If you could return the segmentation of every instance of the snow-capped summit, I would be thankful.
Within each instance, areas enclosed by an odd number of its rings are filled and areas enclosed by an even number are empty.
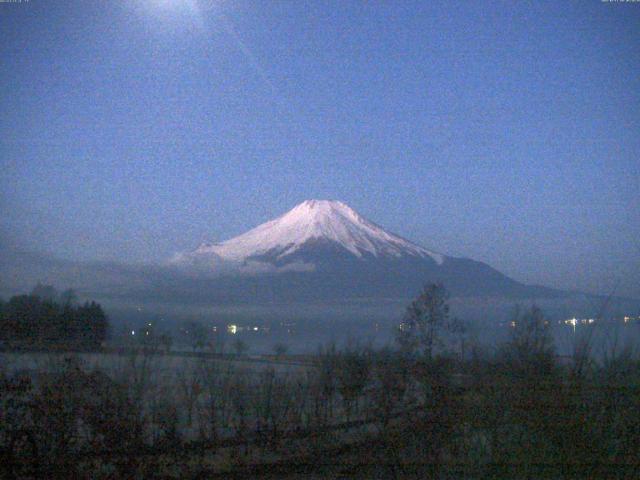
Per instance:
[[[306,200],[276,219],[267,222],[239,236],[220,243],[204,243],[195,250],[177,255],[172,260],[173,265],[186,272],[198,288],[222,302],[227,302],[239,295],[258,301],[299,301],[303,299],[330,300],[345,298],[411,298],[426,283],[441,282],[456,295],[471,296],[481,295],[546,296],[557,294],[548,289],[526,286],[504,275],[486,264],[471,259],[446,256],[436,253],[389,232],[363,217],[343,202],[331,200]],[[252,277],[249,284],[244,283],[246,274]],[[209,277],[213,274],[216,279],[212,282]]]
[[[244,263],[248,261],[271,259],[281,265],[294,254],[320,244],[347,252],[356,258],[369,257],[385,258],[417,257],[431,260],[440,265],[444,261],[444,257],[388,232],[364,218],[343,202],[331,200],[308,200],[301,203],[280,217],[265,223],[241,235],[221,243],[205,243],[192,252],[180,255],[174,259],[176,263],[192,263],[218,265],[222,262],[229,263]],[[305,258],[295,260],[306,262]]]

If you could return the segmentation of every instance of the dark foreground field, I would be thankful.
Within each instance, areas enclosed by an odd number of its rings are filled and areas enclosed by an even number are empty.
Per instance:
[[[103,479],[136,478],[552,478],[640,478],[640,361],[636,347],[613,337],[594,355],[593,335],[582,336],[568,356],[558,357],[548,322],[537,308],[515,317],[508,341],[487,350],[465,336],[463,326],[447,320],[445,304],[432,295],[419,305],[413,303],[398,336],[397,348],[378,350],[352,343],[341,350],[330,344],[311,356],[250,357],[206,352],[179,355],[151,347],[101,353],[2,353],[0,375],[0,462],[3,478],[80,478]],[[440,335],[445,327],[455,335]]]

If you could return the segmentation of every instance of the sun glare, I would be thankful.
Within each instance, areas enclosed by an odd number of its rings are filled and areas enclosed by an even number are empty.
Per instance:
[[[155,18],[160,22],[166,25],[174,25],[174,29],[177,23],[186,23],[195,27],[201,30],[204,29],[205,24],[199,2],[196,0],[144,0],[144,5],[148,15]]]

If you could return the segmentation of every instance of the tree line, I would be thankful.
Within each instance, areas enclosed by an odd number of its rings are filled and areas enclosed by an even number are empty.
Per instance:
[[[429,285],[408,307],[395,347],[378,350],[354,342],[341,349],[332,344],[320,348],[311,367],[300,369],[263,368],[251,369],[225,359],[190,358],[168,370],[158,363],[164,358],[143,348],[109,360],[118,365],[90,370],[76,357],[36,383],[0,370],[0,462],[9,478],[28,476],[51,478],[120,478],[174,475],[191,479],[232,472],[234,478],[251,478],[241,472],[248,466],[282,457],[295,473],[295,462],[313,462],[318,478],[345,476],[332,468],[343,459],[334,458],[336,443],[343,443],[341,452],[358,466],[348,476],[352,478],[637,478],[640,471],[640,415],[640,361],[636,351],[612,345],[607,356],[592,357],[589,339],[576,344],[572,359],[559,363],[549,323],[538,307],[514,313],[509,339],[491,349],[473,342],[464,332],[464,325],[450,316],[446,291],[439,285]]]
[[[53,287],[38,284],[30,294],[12,296],[7,303],[0,300],[0,340],[6,348],[45,348],[60,347],[93,350],[99,348],[106,338],[109,327],[109,321],[101,306],[94,301],[77,304],[75,293],[69,289],[59,294]]]

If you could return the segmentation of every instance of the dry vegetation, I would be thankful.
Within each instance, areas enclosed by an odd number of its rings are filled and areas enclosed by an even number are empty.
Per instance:
[[[511,339],[490,355],[461,341],[446,342],[440,333],[452,324],[442,302],[432,297],[443,293],[431,289],[409,311],[397,350],[376,351],[353,344],[339,351],[331,345],[321,350],[308,367],[283,368],[270,365],[248,368],[247,364],[204,356],[184,359],[172,368],[157,368],[164,356],[146,349],[121,356],[109,368],[86,365],[76,356],[68,357],[36,375],[5,370],[0,381],[0,460],[5,478],[295,478],[303,475],[320,478],[637,478],[640,473],[640,362],[632,350],[613,348],[598,361],[591,357],[589,344],[581,344],[570,362],[558,364],[545,318],[537,308],[518,315]]]

